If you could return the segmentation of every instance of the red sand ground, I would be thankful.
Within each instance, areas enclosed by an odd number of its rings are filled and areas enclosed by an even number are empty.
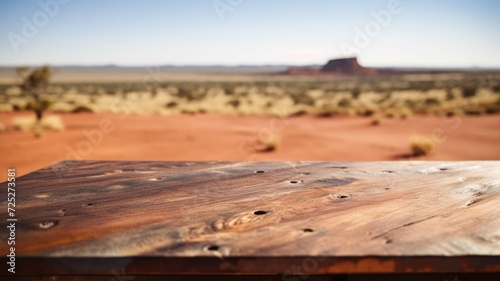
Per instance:
[[[500,159],[500,115],[449,118],[430,116],[413,116],[406,120],[396,119],[383,119],[380,126],[370,126],[371,118],[355,117],[341,117],[321,118],[313,116],[303,116],[284,119],[268,116],[255,116],[249,117],[212,115],[146,116],[84,113],[76,114],[60,114],[67,129],[62,132],[46,131],[42,138],[35,138],[33,134],[13,130],[10,124],[13,118],[21,116],[33,116],[31,112],[0,113],[0,123],[6,124],[8,130],[0,133],[0,180],[5,181],[8,167],[15,167],[19,176],[66,159],[139,160],[162,160],[166,161],[203,160],[267,161],[272,160],[336,160],[340,161],[365,160],[396,160],[398,155],[409,153],[410,137],[416,134],[431,136],[433,133],[438,144],[435,154],[418,158],[418,160],[487,160]],[[258,137],[265,138],[272,134],[281,136],[281,145],[276,151],[264,153],[254,152],[253,145]],[[89,139],[84,133],[93,132]],[[100,128],[101,122],[104,126],[104,133]]]

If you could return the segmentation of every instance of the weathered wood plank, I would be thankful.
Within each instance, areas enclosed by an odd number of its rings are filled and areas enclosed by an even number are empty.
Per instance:
[[[446,162],[201,162],[144,162],[68,161],[23,176],[17,180],[17,231],[16,254],[30,266],[22,268],[27,273],[81,273],[108,274],[111,269],[124,267],[135,274],[206,273],[295,273],[300,267],[303,273],[432,272],[451,271],[500,272],[500,161]],[[0,192],[5,199],[7,188],[3,182]],[[1,252],[7,252],[7,243],[0,243]],[[6,212],[1,212],[1,220],[6,221]],[[7,232],[1,232],[2,241],[6,240]]]

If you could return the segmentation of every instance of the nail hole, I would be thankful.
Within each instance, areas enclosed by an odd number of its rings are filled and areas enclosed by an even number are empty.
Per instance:
[[[389,190],[391,188],[385,188],[385,190]]]
[[[313,232],[313,230],[309,228],[305,228],[307,229],[303,229],[303,232],[310,232],[308,233]]]
[[[310,175],[312,173],[306,172],[305,173],[301,173],[301,175]]]
[[[63,210],[59,210],[59,212],[58,212],[60,216],[65,216],[67,212],[65,209],[61,209]]]
[[[257,170],[259,171],[255,171],[254,173],[264,173],[266,171]]]
[[[263,215],[267,214],[267,211],[257,210],[259,211],[255,211],[254,214],[255,215]]]
[[[347,169],[347,167],[343,166],[332,166],[328,168],[337,169]]]
[[[93,207],[94,204],[92,203],[88,203],[83,206],[85,207]]]
[[[330,196],[336,199],[346,199],[351,197],[351,195],[345,194],[333,194]]]
[[[211,245],[207,247],[207,250],[210,251],[217,251],[219,250],[219,246],[217,245]]]
[[[390,173],[394,173],[394,171],[389,170],[385,170],[381,172]]]
[[[152,178],[148,180],[150,181],[158,181],[164,179],[161,177],[156,177],[158,178]]]
[[[444,171],[449,170],[449,168],[441,168],[438,170]]]
[[[289,183],[296,184],[302,181],[291,180],[293,181],[289,181],[291,182]]]
[[[103,174],[105,175],[109,175],[120,174],[124,172],[121,170],[114,170],[113,172],[108,172]]]
[[[55,226],[58,224],[58,221],[47,221],[39,223],[39,227],[43,229],[47,229]]]

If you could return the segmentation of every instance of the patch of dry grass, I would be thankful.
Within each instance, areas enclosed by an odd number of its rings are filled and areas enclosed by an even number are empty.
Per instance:
[[[413,136],[410,141],[410,145],[412,153],[410,154],[413,156],[419,156],[428,155],[434,152],[436,148],[436,144],[432,138],[424,136]]]
[[[33,131],[38,135],[42,135],[41,131],[46,130],[63,131],[65,128],[61,118],[58,116],[48,116],[43,118],[38,125],[36,121],[36,118],[32,117],[17,117],[12,120],[12,124],[15,129],[25,132],[29,132]]]
[[[271,152],[277,150],[281,145],[281,138],[278,136],[274,135],[270,137],[263,140],[259,138],[257,142],[256,148],[257,152]]]
[[[402,108],[399,115],[401,119],[408,119],[412,114],[412,113],[411,109],[407,108]]]
[[[41,124],[43,129],[46,129],[58,131],[63,131],[65,128],[61,118],[58,116],[48,116],[44,118],[43,117]]]
[[[380,116],[376,115],[374,116],[373,117],[371,123],[372,126],[377,126],[381,124],[382,118]]]
[[[5,104],[0,104],[0,112],[8,112],[13,111],[13,107],[14,108],[12,104],[7,104],[7,103]]]
[[[28,132],[33,130],[36,122],[36,119],[31,117],[16,117],[18,118],[14,118],[11,123],[13,125],[14,129],[19,130],[24,132]]]

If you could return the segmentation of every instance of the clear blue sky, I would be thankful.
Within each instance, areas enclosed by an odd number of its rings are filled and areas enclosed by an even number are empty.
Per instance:
[[[388,9],[389,0],[336,1],[332,0],[307,1],[303,0],[186,0],[180,1],[138,0],[65,0],[68,4],[57,4],[59,10],[49,16],[38,3],[60,3],[55,0],[22,1],[18,0],[0,0],[0,65],[34,65],[46,63],[54,65],[70,64],[93,65],[109,64],[128,65],[150,65],[171,64],[194,65],[222,64],[226,65],[249,64],[323,64],[327,59],[347,56],[340,46],[350,45],[357,48],[356,52],[361,63],[368,66],[500,67],[500,1],[488,0],[399,0],[402,11],[392,15],[388,24],[373,32],[366,45],[355,45],[357,30],[364,30],[375,19],[370,13]],[[39,25],[36,32],[26,33],[26,25],[34,24],[36,19]],[[218,3],[220,8],[231,7],[229,11],[218,13],[213,3]]]

